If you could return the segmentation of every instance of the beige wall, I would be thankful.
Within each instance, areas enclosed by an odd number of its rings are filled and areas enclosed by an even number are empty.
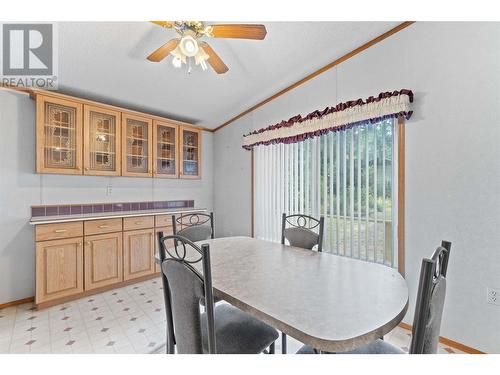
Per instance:
[[[500,307],[486,304],[486,287],[500,287],[500,229],[500,105],[500,23],[432,23],[418,22],[275,100],[215,133],[215,216],[219,235],[250,234],[250,153],[241,148],[242,134],[275,123],[299,113],[304,114],[344,101],[375,95],[382,91],[409,88],[415,92],[414,115],[406,126],[406,267],[410,298],[409,312],[403,321],[411,324],[418,283],[418,276],[421,259],[430,255],[443,238],[454,242],[448,272],[448,290],[441,333],[446,337],[487,352],[500,352]]]

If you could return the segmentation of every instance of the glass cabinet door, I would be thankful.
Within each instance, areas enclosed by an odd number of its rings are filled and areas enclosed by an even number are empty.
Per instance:
[[[153,152],[154,156],[153,160],[153,176],[163,178],[177,178],[178,174],[177,147],[177,127],[178,126],[154,120],[153,141]]]
[[[89,106],[85,105],[84,110],[84,174],[89,175],[109,175],[113,176],[120,175],[121,171],[120,167],[121,163],[120,146],[120,112],[97,107]]]
[[[78,103],[66,100],[41,96],[37,96],[37,173],[44,173],[77,174],[82,174],[82,105]]]
[[[123,129],[123,136],[122,134],[123,143],[122,176],[151,176],[152,168],[152,160],[151,156],[152,144],[152,136],[151,132],[152,124],[152,120],[146,118],[125,114],[122,115]]]
[[[181,178],[200,178],[200,166],[201,144],[201,132],[197,129],[185,127],[181,127]]]

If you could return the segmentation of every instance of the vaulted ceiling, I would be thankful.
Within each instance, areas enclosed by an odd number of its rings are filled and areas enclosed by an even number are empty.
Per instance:
[[[396,26],[398,22],[263,22],[267,29],[267,38],[262,41],[231,39],[208,39],[209,43],[229,67],[228,73],[218,75],[210,69],[204,72],[198,67],[194,67],[191,74],[187,74],[186,69],[174,69],[170,56],[159,63],[149,62],[146,58],[151,52],[176,35],[174,31],[146,22],[90,22],[84,23],[64,22],[58,24],[58,74],[59,88],[62,92],[184,121],[192,122],[212,129],[232,117],[326,64]]]

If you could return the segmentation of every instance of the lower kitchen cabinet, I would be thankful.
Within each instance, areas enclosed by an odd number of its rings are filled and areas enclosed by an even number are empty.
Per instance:
[[[83,292],[84,288],[83,261],[83,254],[82,237],[75,238],[51,240],[36,243],[36,304],[74,295]]]
[[[87,236],[85,238],[84,254],[85,264],[85,290],[90,290],[118,283],[124,280],[123,279],[122,232],[111,233]]]
[[[124,280],[129,280],[153,274],[155,273],[154,251],[155,249],[155,231],[152,227],[151,229],[143,229],[123,232],[123,252],[124,256],[123,260],[124,268],[123,276]]]

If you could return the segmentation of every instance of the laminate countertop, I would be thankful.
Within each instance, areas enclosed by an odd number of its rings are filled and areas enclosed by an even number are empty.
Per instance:
[[[157,209],[145,210],[123,211],[96,213],[69,215],[42,216],[32,217],[29,223],[32,225],[69,222],[94,220],[116,218],[130,217],[145,216],[181,214],[195,212],[206,212],[206,208],[172,208],[170,209]]]

